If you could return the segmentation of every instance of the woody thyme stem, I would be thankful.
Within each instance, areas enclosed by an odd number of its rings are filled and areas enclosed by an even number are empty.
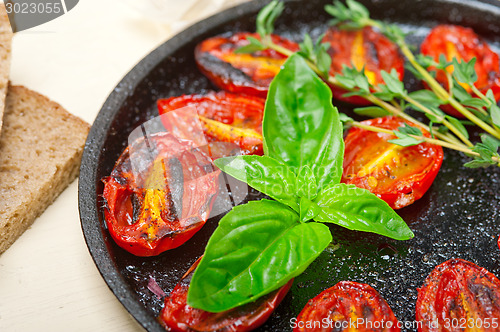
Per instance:
[[[496,138],[500,139],[500,132],[496,130],[483,121],[476,117],[473,113],[468,110],[450,95],[429,73],[426,69],[421,66],[416,60],[413,54],[406,43],[404,41],[400,41],[398,45],[403,53],[407,58],[412,65],[422,76],[432,90],[440,99],[448,101],[450,105],[472,122]]]
[[[394,115],[400,117],[429,131],[431,131],[428,126],[405,113],[398,107],[396,107],[392,104],[386,102],[372,95],[364,96],[364,98]],[[264,39],[264,44],[268,47],[288,57],[292,55],[295,52],[274,43],[268,39]],[[467,148],[455,138],[453,136],[444,134],[438,132],[434,134],[442,140],[447,142],[453,150],[451,146],[464,148]],[[343,88],[347,90],[352,90],[341,85],[333,76],[329,76],[325,79],[332,85]],[[313,69],[319,76],[323,75],[315,64],[306,58],[306,61],[312,70]],[[459,133],[462,140],[464,139],[468,142],[467,145],[471,144],[464,136]],[[453,132],[459,132],[452,125],[448,123],[449,126],[454,128]],[[464,150],[454,149],[460,151]]]
[[[462,152],[472,156],[480,156],[479,153],[473,151],[469,148],[455,145],[439,140],[434,139],[423,136],[413,135],[409,135],[409,136],[418,140],[422,140],[426,142],[444,147]],[[374,132],[382,133],[390,135],[394,135],[393,131],[386,129],[368,125],[366,125],[357,121],[349,122],[352,126]],[[500,159],[496,157],[491,158],[498,163],[498,166],[500,166]]]

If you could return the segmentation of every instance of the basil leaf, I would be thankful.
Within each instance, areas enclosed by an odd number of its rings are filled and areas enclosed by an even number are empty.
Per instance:
[[[404,221],[387,203],[368,191],[357,187],[353,185],[337,184],[328,187],[319,193],[314,202],[319,205],[322,210],[314,220],[321,222],[331,222],[352,230],[371,232],[399,240],[406,240],[414,237],[414,235]]]
[[[310,168],[306,165],[299,170],[298,175],[296,181],[296,188],[295,190],[297,197],[305,197],[311,200],[315,198],[317,194],[317,185],[315,177]]]
[[[303,223],[315,218],[321,211],[321,209],[317,204],[313,202],[309,199],[305,197],[301,197],[300,202],[300,222],[302,222]]]
[[[251,187],[292,208],[298,212],[299,210],[299,199],[295,194],[296,176],[287,165],[283,164],[272,158],[265,156],[246,155],[232,157],[220,158],[214,161],[215,165],[223,171],[237,179],[246,183]]]
[[[310,167],[317,181],[318,188],[324,188],[327,184],[340,182],[344,151],[343,132],[337,109],[332,104],[332,94],[330,89],[309,67],[301,56],[294,54],[285,63],[283,67],[273,80],[270,86],[266,103],[263,122],[264,150],[266,155],[297,169],[301,169],[305,165]]]
[[[298,223],[298,216],[294,211],[275,201],[260,200],[236,207],[219,221],[219,225],[208,242],[204,255],[193,275],[188,294],[188,305],[211,312],[221,312],[254,301],[258,298],[282,286],[292,278],[302,273],[313,260],[328,246],[332,239],[328,226],[317,223]]]

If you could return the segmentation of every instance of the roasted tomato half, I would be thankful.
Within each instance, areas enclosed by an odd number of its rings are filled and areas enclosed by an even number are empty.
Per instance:
[[[300,313],[294,325],[294,332],[300,332],[304,331],[311,332],[349,331],[370,332],[399,332],[398,321],[391,309],[386,302],[375,289],[368,285],[349,281],[341,281],[334,286],[324,291],[309,301]]]
[[[186,95],[158,100],[157,104],[160,115],[185,107],[193,107],[199,116],[203,132],[209,143],[218,142],[235,143],[239,148],[241,154],[254,154],[263,155],[262,138],[262,123],[265,100],[257,97],[232,94],[224,91],[219,92],[210,92],[204,95]],[[209,153],[213,159],[224,156],[231,155],[230,151],[223,151],[223,147],[228,147],[215,144],[209,144]],[[166,118],[163,123],[168,130],[172,130],[170,122],[169,124]]]
[[[460,61],[469,61],[476,57],[475,69],[478,78],[475,85],[482,93],[486,93],[491,88],[497,101],[500,99],[500,85],[499,56],[491,50],[487,43],[480,38],[472,29],[460,26],[450,25],[439,25],[433,28],[421,45],[421,53],[430,56],[438,61],[441,54],[449,61],[455,58]],[[445,72],[437,69],[436,78],[446,89],[448,86],[448,80]],[[454,116],[463,117],[458,111],[449,106],[445,106],[443,109]],[[452,64],[445,69],[451,74],[454,70]],[[465,84],[462,86],[469,92],[471,92],[471,88]],[[436,70],[434,67],[429,70]]]
[[[386,202],[394,209],[399,209],[411,204],[416,200],[422,197],[431,185],[439,170],[443,159],[443,149],[439,146],[427,143],[422,143],[416,146],[404,147],[389,143],[388,140],[396,138],[392,135],[374,132],[358,128],[351,128],[345,139],[345,155],[344,160],[342,182],[366,189],[373,193]],[[384,117],[367,120],[362,122],[364,124],[391,130],[404,126],[405,121],[396,117]],[[430,137],[429,133],[420,127],[425,136]]]
[[[193,264],[173,290],[169,296],[165,299],[165,303],[159,317],[160,323],[168,329],[172,331],[182,331],[199,332],[203,331],[224,332],[237,332],[250,331],[262,325],[269,317],[285,296],[293,283],[293,279],[281,288],[262,297],[256,301],[224,312],[216,313],[211,313],[203,310],[190,307],[187,303],[187,295],[192,275],[201,258]]]
[[[119,246],[137,256],[153,256],[181,245],[194,235],[205,223],[210,213],[213,202],[218,192],[218,172],[208,156],[189,142],[180,141],[171,134],[161,133],[149,136],[145,139],[139,139],[127,148],[120,156],[110,176],[102,180],[105,184],[103,194],[106,204],[104,211],[106,224],[112,237]]]
[[[383,35],[369,27],[357,30],[342,30],[332,27],[327,30],[322,42],[330,45],[328,52],[332,58],[332,62],[330,74],[335,75],[341,73],[343,66],[351,67],[353,66],[358,70],[364,69],[369,82],[373,85],[377,85],[383,82],[381,71],[391,72],[392,68],[396,70],[400,79],[403,80],[404,70],[404,59],[400,54],[397,46]],[[358,96],[342,97],[348,91],[332,86],[332,90],[334,98],[359,105],[366,105],[370,103],[365,99]]]
[[[278,72],[287,58],[274,50],[268,50],[260,51],[250,54],[241,54],[235,53],[236,49],[249,44],[246,38],[250,36],[260,40],[260,36],[256,33],[241,32],[229,36],[225,35],[209,38],[198,45],[195,50],[195,59],[200,69],[214,84],[222,89],[230,92],[248,94],[265,98],[271,81]],[[297,51],[299,48],[297,44],[291,41],[276,35],[271,36],[273,42],[292,51]]]
[[[471,331],[486,332],[500,331],[500,281],[491,273],[473,263],[460,259],[451,259],[436,267],[427,278],[423,287],[418,290],[418,297],[416,307],[416,318],[419,323],[419,332]]]

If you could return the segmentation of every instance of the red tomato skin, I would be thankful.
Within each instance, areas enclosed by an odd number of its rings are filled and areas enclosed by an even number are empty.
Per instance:
[[[366,320],[382,322],[385,323],[377,325],[374,323],[369,323],[364,326],[360,324],[355,324],[352,331],[367,332],[399,332],[398,321],[391,309],[386,302],[375,289],[368,285],[349,281],[341,281],[334,286],[324,291],[309,301],[297,317],[296,326],[293,331],[296,332],[322,332],[333,331],[335,327],[335,321],[339,324],[343,322],[352,323],[348,320],[357,321]],[[324,324],[325,320],[334,321],[329,324]],[[346,330],[351,331],[350,326],[349,324]],[[306,326],[308,321],[311,326]]]
[[[155,256],[167,250],[178,247],[188,240],[205,224],[218,192],[218,170],[204,175],[193,181],[200,185],[205,185],[206,191],[185,191],[183,198],[201,208],[194,212],[188,209],[187,215],[181,218],[175,215],[171,215],[169,211],[159,211],[163,214],[168,216],[160,222],[154,222],[149,218],[140,218],[131,223],[127,221],[134,219],[134,208],[132,204],[133,198],[144,203],[145,189],[138,185],[138,180],[132,173],[129,154],[129,148],[126,148],[118,160],[110,176],[103,179],[104,184],[103,195],[105,202],[104,214],[106,225],[113,240],[123,249],[137,256]],[[209,157],[205,156],[201,151],[197,151],[195,156],[199,161],[210,162]],[[152,227],[154,239],[147,239],[147,235],[144,231],[148,226]],[[164,145],[171,146],[177,141],[167,134],[163,133],[162,136],[170,137]],[[154,141],[159,138],[149,136],[150,141]],[[170,206],[168,201],[165,206]],[[191,157],[188,151],[187,156]]]
[[[260,326],[265,322],[287,294],[293,282],[293,279],[279,289],[263,297],[252,303],[223,312],[219,313],[211,313],[203,310],[190,307],[187,303],[187,293],[192,275],[201,258],[199,258],[190,268],[176,286],[169,296],[165,298],[165,304],[160,314],[159,319],[160,323],[169,330],[181,332],[187,331],[192,332],[202,332],[206,331],[223,332],[243,332],[250,331]]]
[[[330,48],[328,52],[332,58],[332,63],[330,73],[333,76],[342,72],[343,65],[352,67],[354,54],[353,49],[357,34],[361,34],[362,38],[362,47],[364,55],[358,55],[360,62],[362,58],[363,63],[359,70],[365,65],[365,70],[372,72],[374,76],[373,86],[383,82],[381,71],[391,72],[392,69],[395,69],[401,81],[404,76],[404,59],[400,53],[398,47],[381,33],[377,32],[370,27],[366,27],[360,30],[342,30],[331,26],[326,32],[322,42],[330,44]],[[372,103],[367,100],[359,96],[343,97],[348,91],[331,85],[334,98],[357,105],[368,105]]]
[[[237,128],[254,130],[260,137],[252,137],[238,135],[232,136],[228,133],[223,133],[218,136],[214,136],[214,130],[209,130],[206,126],[203,128],[205,137],[212,141],[221,141],[235,143],[240,149],[240,154],[252,154],[263,155],[262,132],[262,122],[265,99],[253,96],[245,95],[239,95],[223,91],[215,92],[211,91],[206,94],[200,95],[185,95],[158,100],[157,104],[160,115],[186,107],[194,107],[199,115],[219,122]],[[165,127],[169,130],[170,125],[165,118],[162,118]],[[209,149],[211,155],[214,159],[227,155],[212,155],[213,149]]]
[[[470,324],[471,331],[491,332],[500,330],[500,280],[485,269],[480,267],[473,263],[460,259],[451,259],[437,266],[427,278],[422,288],[418,289],[418,297],[416,305],[416,319],[419,323],[418,332],[432,332],[465,331],[459,326],[453,327],[453,319],[461,326],[460,320],[465,319],[466,324]],[[498,325],[488,327],[478,325],[496,319]],[[474,322],[467,320],[473,318]]]
[[[249,95],[240,95],[222,91],[217,92],[211,91],[205,94],[184,95],[180,96],[161,99],[157,100],[157,105],[160,115],[185,107],[190,106],[195,107],[199,115],[230,125],[234,125],[240,127],[253,129],[262,134],[262,122],[265,99]]]
[[[453,25],[438,25],[432,29],[421,45],[421,53],[431,57],[438,62],[440,54],[444,54],[449,62],[453,57],[452,52],[456,52],[455,56],[458,56],[459,60],[469,61],[473,58],[476,57],[475,69],[478,76],[478,79],[474,85],[484,94],[491,88],[498,103],[500,97],[500,79],[499,56],[470,28]],[[441,70],[437,70],[436,77],[437,80],[443,87],[448,88],[448,83],[445,72]],[[461,118],[465,118],[462,114],[449,105],[443,105],[441,108],[449,114]],[[455,50],[451,51],[448,45],[453,45]],[[434,67],[429,69],[436,70]]]
[[[442,163],[444,154],[442,148],[439,146],[428,143],[422,143],[416,146],[403,148],[402,152],[412,152],[418,154],[425,155],[429,160],[428,166],[422,172],[414,174],[410,174],[401,178],[396,177],[390,187],[383,190],[376,188],[371,188],[367,183],[367,178],[371,173],[366,176],[360,177],[356,176],[350,177],[349,172],[355,165],[356,159],[365,147],[396,138],[396,136],[382,135],[363,129],[353,127],[349,131],[345,139],[345,147],[344,170],[341,182],[348,184],[352,184],[370,191],[386,202],[392,209],[399,209],[409,205],[421,198],[430,187],[438,173]],[[402,119],[392,116],[361,121],[363,124],[391,130],[394,130],[408,122]],[[430,137],[430,134],[422,128],[420,128],[425,136]]]
[[[235,67],[230,63],[223,60],[224,56],[234,57],[234,51],[239,48],[249,44],[246,38],[250,36],[260,40],[260,35],[256,33],[240,32],[227,36],[218,36],[207,39],[200,43],[195,49],[195,59],[200,71],[214,83],[218,87],[224,90],[234,93],[251,95],[263,98],[266,98],[269,85],[276,73],[275,69],[279,71],[279,67],[268,70],[259,64],[265,63],[265,59],[278,60],[284,63],[287,57],[273,50],[266,50],[253,53],[251,56],[255,58],[255,62],[248,66]],[[270,35],[273,42],[294,52],[299,50],[299,44],[276,35]]]

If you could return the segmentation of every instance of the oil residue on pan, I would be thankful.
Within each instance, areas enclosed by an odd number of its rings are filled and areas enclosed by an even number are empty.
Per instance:
[[[498,169],[467,169],[462,166],[465,158],[458,154],[446,150],[443,166],[429,192],[420,200],[408,207],[398,211],[415,233],[415,238],[409,241],[399,242],[371,234],[353,232],[331,225],[335,244],[323,252],[304,274],[296,278],[290,293],[260,331],[290,331],[290,318],[296,317],[307,301],[318,293],[342,280],[350,280],[370,284],[385,298],[400,321],[414,321],[417,289],[436,265],[455,257],[472,261],[500,277],[500,254],[496,241],[499,233],[500,173]],[[167,295],[191,264],[202,254],[206,242],[217,225],[220,216],[210,219],[201,231],[183,246],[156,257],[146,258],[135,257],[116,246],[105,230],[102,215],[102,177],[108,175],[127,141],[127,136],[133,128],[156,115],[156,102],[158,98],[193,93],[200,93],[214,88],[197,70],[192,56],[196,44],[205,38],[229,31],[254,31],[255,13],[268,1],[253,1],[202,22],[167,42],[138,64],[124,79],[110,96],[100,113],[91,131],[83,160],[80,181],[80,206],[82,225],[89,249],[104,279],[126,308],[148,331],[163,331],[156,318],[164,302],[147,287],[152,277]],[[500,9],[494,0],[476,1],[427,0],[415,1],[380,0],[364,2],[375,17],[400,24],[405,31],[416,31],[407,40],[418,47],[430,27],[439,23],[455,23],[470,26],[489,41],[496,50],[500,49],[500,36],[496,37],[500,27]],[[331,1],[311,1],[289,1],[284,16],[277,21],[277,33],[299,41],[306,30],[317,36],[326,28],[328,19],[322,7]],[[408,72],[405,79],[414,89],[418,84]],[[337,103],[341,111],[351,114],[352,108],[345,104]],[[248,199],[260,199],[260,194],[251,190]]]

